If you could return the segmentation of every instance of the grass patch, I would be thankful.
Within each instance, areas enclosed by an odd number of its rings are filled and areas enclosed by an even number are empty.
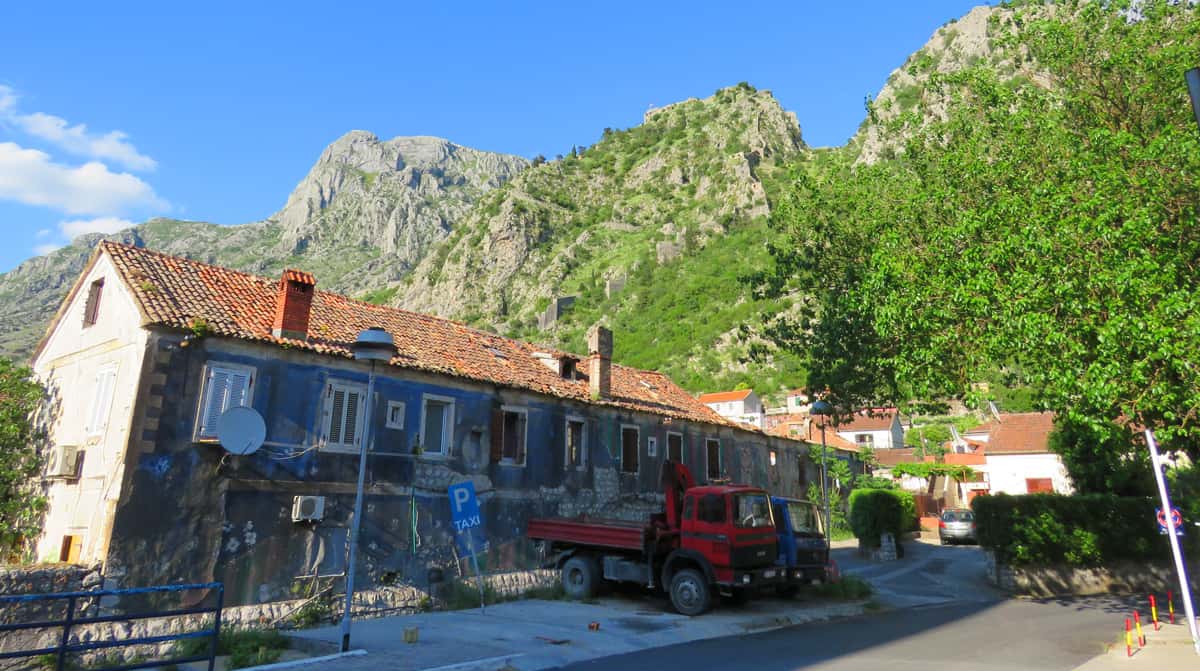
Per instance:
[[[271,629],[231,629],[223,629],[218,638],[217,655],[229,655],[227,669],[238,669],[278,661],[282,651],[288,648],[290,644],[288,638],[278,631]],[[192,638],[177,641],[172,648],[171,657],[189,657],[208,653],[210,638]]]
[[[839,541],[850,540],[856,537],[849,528],[835,527],[830,535],[830,541]]]

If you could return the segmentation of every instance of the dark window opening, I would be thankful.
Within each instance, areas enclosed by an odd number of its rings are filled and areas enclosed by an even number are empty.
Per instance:
[[[726,506],[724,497],[720,495],[710,494],[702,497],[699,502],[697,517],[698,521],[720,524],[725,521]]]
[[[524,464],[526,451],[526,416],[525,412],[505,411],[503,428],[504,438],[502,453],[502,460],[518,464]]]
[[[622,443],[621,471],[627,473],[638,473],[639,445],[639,434],[637,428],[623,428],[621,433]]]
[[[676,434],[672,433],[667,436],[668,459],[679,463],[683,463],[683,438],[681,434]]]
[[[706,442],[706,453],[707,459],[706,470],[707,476],[710,480],[720,478],[722,473],[720,444],[718,440],[708,439]]]
[[[584,454],[584,422],[576,420],[568,420],[566,427],[566,457],[565,464],[567,468],[580,468],[584,466],[586,462],[586,458]]]
[[[102,292],[105,279],[101,278],[93,282],[90,286],[86,303],[83,324],[85,327],[93,325],[97,322]]]

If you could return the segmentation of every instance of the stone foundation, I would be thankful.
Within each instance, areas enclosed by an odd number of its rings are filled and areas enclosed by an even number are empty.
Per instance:
[[[988,579],[991,584],[1003,590],[1016,594],[1041,597],[1112,594],[1165,594],[1168,589],[1178,590],[1178,580],[1173,563],[1115,561],[1100,567],[1083,567],[1059,565],[1027,566],[1013,566],[997,562],[993,553],[988,550],[986,562]],[[1193,593],[1200,587],[1200,581],[1196,580],[1198,566],[1190,566],[1189,571]]]

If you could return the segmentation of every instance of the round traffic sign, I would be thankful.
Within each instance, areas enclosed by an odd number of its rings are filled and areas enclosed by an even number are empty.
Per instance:
[[[1165,528],[1169,526],[1177,529],[1182,527],[1183,522],[1181,513],[1178,508],[1172,508],[1170,524],[1168,525],[1167,517],[1165,513],[1162,509],[1157,510],[1157,520],[1159,525]]]

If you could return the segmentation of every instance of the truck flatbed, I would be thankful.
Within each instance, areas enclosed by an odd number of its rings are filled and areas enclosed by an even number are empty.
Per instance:
[[[577,518],[573,519],[561,518],[543,518],[530,520],[528,524],[527,536],[531,539],[565,543],[600,548],[614,548],[641,551],[646,547],[645,543],[652,529],[643,522],[620,520]]]

